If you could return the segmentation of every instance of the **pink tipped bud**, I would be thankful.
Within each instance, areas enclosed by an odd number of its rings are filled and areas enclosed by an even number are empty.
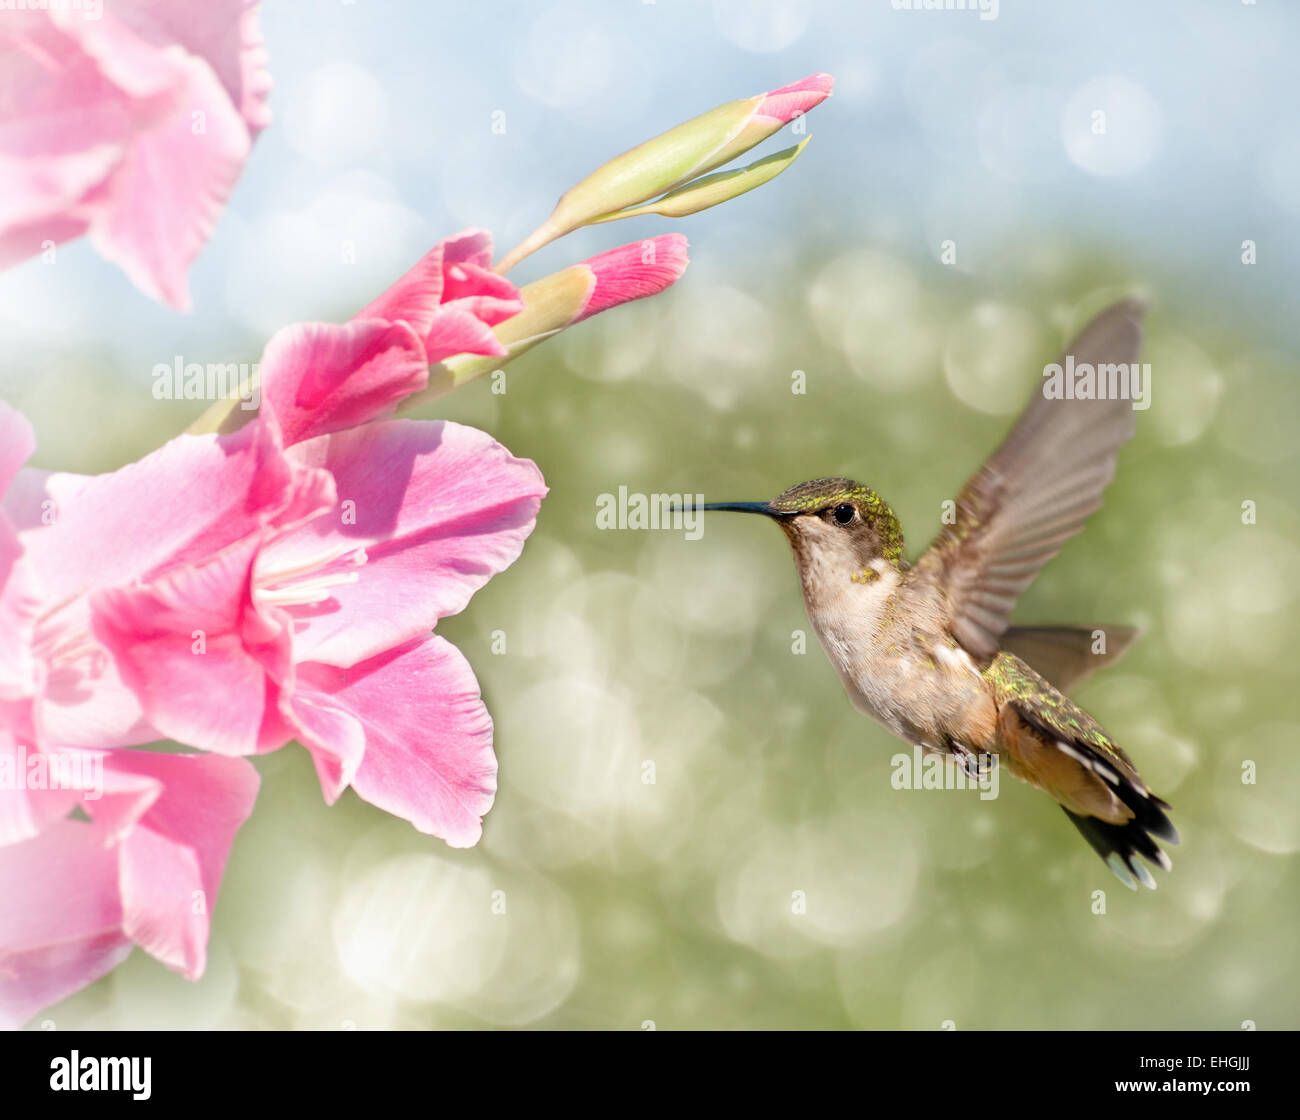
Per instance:
[[[688,265],[687,239],[679,234],[668,234],[628,244],[595,256],[523,287],[520,291],[524,310],[493,328],[504,352],[503,357],[464,353],[444,361],[431,371],[428,389],[410,400],[416,404],[442,395],[504,365],[546,339],[575,324],[617,305],[661,293],[680,277]]]
[[[496,266],[497,273],[505,273],[542,246],[586,224],[629,216],[641,204],[674,190],[732,161],[829,97],[834,80],[827,74],[819,73],[768,93],[724,104],[635,147],[603,165],[563,195],[548,220],[511,251]]]
[[[798,116],[806,113],[830,96],[834,79],[829,73],[817,73],[797,82],[766,93],[754,116],[771,118],[783,125]]]
[[[579,322],[616,305],[657,294],[673,284],[684,272],[689,262],[686,237],[673,233],[628,244],[593,257],[582,263],[595,275],[595,282],[585,308],[572,322]]]

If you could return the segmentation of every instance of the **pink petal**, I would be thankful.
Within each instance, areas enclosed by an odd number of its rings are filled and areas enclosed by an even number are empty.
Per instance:
[[[459,352],[504,356],[505,350],[488,328],[519,312],[524,306],[514,285],[491,271],[492,239],[484,230],[468,230],[440,242],[395,283],[354,318],[408,323],[424,343],[430,364]]]
[[[78,648],[76,656],[61,655],[57,664],[48,664],[48,653],[41,666],[44,675],[33,703],[36,740],[48,747],[91,749],[138,745],[165,737],[145,719],[139,697],[122,679],[115,662],[102,647],[90,639],[90,612],[86,600],[79,600],[57,616],[68,628],[49,627],[50,637],[38,632],[38,639],[56,649]]]
[[[481,837],[481,819],[492,805],[496,787],[496,760],[492,750],[492,725],[470,665],[455,647],[435,635],[397,648],[346,670],[318,665],[301,665],[299,688],[324,693],[335,707],[354,716],[365,732],[365,755],[351,785],[362,798],[380,808],[410,821],[418,830],[441,838],[454,847],[471,847]]]
[[[830,95],[834,81],[831,75],[819,72],[797,82],[767,93],[755,112],[755,117],[773,118],[782,125],[814,108]]]
[[[206,63],[193,57],[177,60],[175,109],[164,120],[134,138],[124,157],[102,189],[87,203],[94,211],[89,233],[92,243],[108,259],[120,265],[141,290],[184,311],[190,307],[187,270],[212,233],[251,149],[249,130]],[[203,114],[204,132],[194,132],[195,114]]]
[[[355,582],[335,586],[326,604],[296,607],[295,658],[348,666],[429,631],[439,618],[460,611],[479,587],[516,560],[533,525],[546,486],[534,463],[517,458],[481,431],[450,422],[390,421],[366,426],[297,445],[289,454],[304,466],[329,469],[336,481],[340,502],[348,502],[351,519],[334,512],[320,517],[270,543],[258,557],[255,579],[260,586],[275,572],[309,568],[313,557],[337,555],[344,547],[365,547],[366,559]]]
[[[86,231],[103,255],[118,263],[142,289],[179,307],[188,307],[187,268],[210,234],[248,154],[254,132],[266,123],[265,95],[268,85],[256,14],[244,0],[227,0],[205,5],[164,5],[145,0],[120,0],[91,21],[72,9],[11,13],[0,36],[0,105],[9,108],[0,127],[0,267],[42,250],[43,241],[58,242]]]
[[[258,0],[206,0],[202,3],[159,2],[155,0],[114,0],[112,12],[143,39],[160,50],[175,42],[191,54],[208,62],[229,98],[238,109],[253,136],[271,122],[267,99],[272,82],[266,66],[267,54],[260,29]]]
[[[12,519],[47,602],[56,605],[90,590],[146,578],[169,566],[202,560],[271,523],[299,519],[333,502],[333,487],[327,476],[307,477],[292,472],[273,436],[263,425],[252,424],[230,435],[179,436],[140,460],[109,474],[94,477],[22,470],[3,498],[3,511]]]
[[[0,268],[39,252],[45,239],[58,243],[85,230],[89,218],[70,213],[92,189],[103,182],[122,157],[132,132],[157,116],[155,109],[124,94],[102,71],[73,35],[59,29],[48,12],[8,12],[0,29],[0,171]]]
[[[448,267],[455,265],[491,268],[492,240],[490,234],[482,230],[470,229],[445,239],[437,244],[395,283],[353,318],[358,319],[379,319],[389,322],[405,321],[423,338],[431,327],[436,309],[445,300],[444,289]]]
[[[32,838],[0,849],[0,951],[0,1024],[17,1026],[37,1011],[97,978],[125,959],[132,940],[192,980],[204,970],[210,914],[235,832],[250,813],[258,786],[256,770],[242,760],[203,755],[176,755],[142,751],[96,752],[102,763],[102,789],[89,789],[80,802],[93,821],[55,820]]]
[[[263,393],[262,414],[278,428],[285,446],[361,424],[393,410],[404,398],[428,385],[428,364],[425,351],[413,328],[403,321],[389,322],[369,318],[355,319],[343,325],[317,323],[299,324],[282,329],[268,343],[259,368]]]
[[[63,41],[43,51],[48,64],[57,70],[64,68],[63,58],[78,59],[82,53],[93,62],[100,77],[131,102],[150,107],[157,119],[171,110],[175,103],[177,64],[186,57],[184,51],[162,49],[146,40],[119,17],[116,4],[105,5],[100,19],[87,20],[66,9],[52,11],[49,16],[51,23],[73,43]],[[137,118],[133,123],[138,126],[144,122]]]
[[[0,1028],[17,1028],[44,1008],[97,979],[124,961],[132,944],[121,928],[122,916],[118,883],[118,852],[106,844],[103,829],[87,821],[57,821],[29,840],[0,848],[0,934]]]
[[[52,660],[37,707],[40,740],[48,745],[89,747],[132,745],[165,736],[144,717],[139,691],[121,677],[133,664],[92,639],[95,622],[89,601],[97,589],[128,588],[155,607],[174,590],[166,586],[151,600],[149,585],[193,566],[203,566],[232,545],[259,539],[264,528],[291,526],[334,504],[333,480],[327,473],[291,469],[268,426],[253,424],[230,436],[179,437],[144,459],[110,475],[93,478],[22,471],[4,498],[5,508],[22,524],[23,566],[33,574],[45,613],[35,632],[36,645],[59,656]],[[167,618],[179,660],[167,664],[197,669],[190,650],[196,629],[208,629],[213,618],[183,619],[178,606]],[[203,691],[202,674],[185,677],[194,691]],[[139,636],[134,629],[117,639],[129,647]],[[214,634],[210,635],[214,654],[226,652]],[[241,729],[223,716],[220,724],[233,732]],[[206,667],[227,666],[214,655]],[[187,718],[198,721],[204,713],[196,708]],[[149,641],[162,641],[159,633],[148,631]],[[269,730],[257,742],[264,748]]]
[[[444,265],[467,264],[487,268],[491,266],[493,242],[490,233],[482,229],[470,228],[444,239],[442,243]]]
[[[198,748],[225,754],[246,754],[281,745],[283,739],[268,745],[262,738],[265,709],[276,701],[267,668],[288,667],[289,653],[287,626],[249,634],[244,624],[249,601],[249,572],[259,541],[256,537],[227,549],[204,563],[181,567],[148,583],[103,590],[91,597],[95,635],[112,657],[123,679],[139,699],[144,715],[161,735]]]
[[[488,325],[494,325],[522,311],[524,304],[512,282],[483,266],[470,264],[453,264],[446,267],[445,284],[443,296],[444,305],[468,312]]]
[[[335,705],[330,696],[314,689],[313,683],[309,681],[306,686],[282,693],[281,704],[294,729],[290,737],[295,737],[310,751],[326,804],[333,804],[353,780],[364,756],[366,741],[365,731],[359,719]]]
[[[129,827],[119,845],[119,877],[124,932],[163,963],[195,980],[205,969],[209,921],[234,835],[252,810],[260,779],[247,761],[212,755],[182,755],[140,751],[111,752],[106,765],[106,792],[102,801],[85,801],[85,807],[98,823],[115,823],[121,832],[116,801],[138,808],[140,791],[151,790],[154,797]]]
[[[579,322],[611,307],[657,294],[673,284],[684,272],[689,262],[686,238],[679,234],[668,234],[638,242],[631,243],[595,256],[582,263],[595,275],[595,283],[585,309],[572,321]]]
[[[425,340],[425,348],[430,362],[437,362],[456,354],[469,353],[491,356],[504,356],[507,352],[506,347],[500,342],[487,323],[468,311],[460,309],[458,305],[448,305],[444,304],[435,316],[433,325]]]
[[[48,766],[48,760],[38,748],[17,742],[7,729],[0,727],[0,847],[22,841],[38,835],[45,827],[67,815],[79,798],[76,789],[52,788],[47,776],[43,781],[31,764],[40,757],[42,765]]]
[[[388,323],[405,322],[422,338],[427,334],[442,298],[444,244],[440,243],[427,253],[397,281],[355,316],[354,320],[380,320]]]

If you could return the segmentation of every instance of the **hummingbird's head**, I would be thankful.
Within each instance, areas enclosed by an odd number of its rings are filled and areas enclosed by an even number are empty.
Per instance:
[[[876,492],[852,479],[828,478],[797,484],[770,502],[715,503],[701,508],[765,514],[775,520],[789,539],[804,581],[827,579],[854,579],[872,570],[873,562],[881,561],[898,568],[903,554],[903,535],[896,515]]]

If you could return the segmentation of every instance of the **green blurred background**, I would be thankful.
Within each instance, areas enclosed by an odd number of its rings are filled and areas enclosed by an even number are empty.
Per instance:
[[[194,277],[198,315],[186,321],[150,305],[84,247],[7,275],[0,314],[9,336],[0,393],[37,425],[37,466],[99,472],[136,458],[183,428],[203,404],[151,400],[149,372],[157,361],[255,361],[268,333],[288,321],[351,315],[439,237],[473,221],[512,242],[543,218],[550,199],[603,158],[712,104],[829,69],[841,82],[808,123],[817,140],[791,172],[750,197],[676,224],[639,221],[580,235],[519,270],[523,282],[601,248],[679,227],[691,237],[693,264],[672,292],[586,322],[510,365],[503,396],[482,379],[426,413],[477,425],[540,465],[552,490],[521,560],[439,627],[474,663],[496,724],[501,788],[478,848],[457,852],[348,795],[327,809],[305,752],[293,747],[256,761],[265,781],[253,817],[238,835],[214,915],[207,975],[190,985],[139,950],[114,974],[38,1017],[62,1027],[583,1027],[1226,1028],[1300,1027],[1300,768],[1297,764],[1297,328],[1294,320],[1300,156],[1293,98],[1296,11],[1182,4],[1004,7],[998,21],[853,3],[484,6],[449,17],[436,6],[395,5],[401,23],[346,5],[316,10],[303,33],[289,2],[266,11],[278,113]],[[1113,297],[1146,295],[1154,395],[1100,510],[1021,599],[1018,621],[1140,624],[1145,637],[1077,694],[1172,805],[1183,840],[1154,894],[1122,888],[1047,798],[1007,778],[994,802],[970,792],[894,791],[889,758],[903,746],[852,709],[807,625],[787,545],[760,518],[708,518],[703,536],[597,529],[600,493],[700,492],[709,500],[768,498],[801,479],[841,473],[875,486],[901,515],[913,558],[936,532],[942,505],[995,446],[1072,330]],[[1079,148],[1074,89],[1115,101],[1118,149]],[[340,238],[361,245],[359,268],[337,268]],[[957,240],[958,268],[936,259],[945,237]],[[488,131],[496,107],[509,112],[508,136]],[[1243,239],[1258,240],[1259,265],[1240,262]],[[458,111],[429,112],[456,88]]]

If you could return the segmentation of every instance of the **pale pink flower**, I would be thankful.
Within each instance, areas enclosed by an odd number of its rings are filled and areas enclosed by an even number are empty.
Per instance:
[[[0,726],[0,775],[46,786],[40,789],[0,789],[0,996],[0,1028],[18,1027],[43,1007],[65,997],[112,969],[138,944],[170,968],[193,980],[204,972],[210,917],[234,835],[251,811],[260,780],[247,760],[130,750],[41,752],[20,745]],[[48,787],[69,777],[80,779],[79,786]],[[73,819],[66,814],[76,806],[90,819]]]
[[[251,809],[259,781],[246,760],[125,750],[43,749],[36,744],[42,725],[36,702],[50,687],[50,680],[76,666],[58,666],[38,637],[49,622],[44,586],[4,509],[0,508],[0,655],[0,899],[0,1027],[18,1026],[44,1005],[56,1001],[115,967],[137,943],[172,968],[192,978],[203,972],[210,914],[233,837]],[[29,424],[0,402],[0,493],[9,488],[34,442]],[[87,546],[84,559],[93,565],[93,549]],[[68,817],[78,807],[87,819]]]
[[[195,564],[176,564],[155,578],[98,590],[91,598],[95,635],[142,706],[145,718],[165,736],[208,750],[240,755],[274,748],[295,737],[311,750],[327,801],[351,784],[362,797],[458,847],[476,843],[496,786],[491,726],[470,666],[453,646],[430,632],[439,619],[462,609],[476,590],[519,556],[546,488],[534,464],[514,458],[484,433],[450,422],[378,421],[300,442],[286,457],[306,477],[329,477],[332,495],[302,522],[251,527],[248,537]],[[204,654],[194,655],[195,631],[203,632]]]
[[[0,506],[17,533],[22,555],[17,571],[28,600],[34,595],[39,606],[30,617],[30,657],[36,662],[39,687],[31,701],[40,742],[43,747],[98,748],[135,745],[163,738],[144,716],[139,697],[122,681],[116,664],[93,636],[91,597],[102,588],[145,585],[177,569],[201,568],[230,547],[246,547],[262,533],[301,522],[333,501],[333,481],[325,472],[307,472],[290,465],[272,432],[259,424],[225,436],[180,436],[139,461],[112,473],[95,477],[24,469],[13,478]]]
[[[297,737],[312,751],[329,801],[351,783],[363,797],[456,845],[475,843],[496,785],[490,723],[468,663],[449,643],[429,633],[439,618],[461,610],[475,590],[519,555],[546,489],[537,470],[474,429],[443,422],[385,421],[313,438],[283,452],[271,422],[259,420],[230,435],[179,437],[137,463],[98,478],[21,471],[4,499],[42,606],[31,630],[40,686],[33,700],[33,736],[48,748],[122,746],[165,738],[226,754],[262,753]]]
[[[0,24],[0,268],[85,234],[102,255],[118,264],[143,291],[180,309],[189,309],[187,269],[212,232],[260,130],[270,122],[266,101],[269,85],[256,5],[250,0],[112,0],[94,20],[73,6],[38,6],[6,12]]]
[[[428,363],[469,346],[487,355],[503,352],[489,328],[523,306],[513,286],[489,272],[491,238],[474,230],[440,244],[359,317],[346,324],[302,324],[276,334],[262,360],[262,415],[232,435],[180,436],[135,464],[98,478],[21,471],[4,499],[43,606],[30,645],[46,671],[32,709],[45,747],[119,747],[163,738],[230,755],[264,752],[297,738],[312,751],[328,801],[352,784],[360,795],[457,846],[475,843],[496,788],[491,726],[470,666],[450,644],[430,633],[440,618],[462,609],[475,590],[519,556],[546,488],[538,471],[479,431],[451,423],[375,420],[428,381]]]
[[[491,239],[473,230],[438,246],[348,324],[302,324],[276,334],[262,359],[262,414],[236,433],[178,437],[138,462],[97,478],[20,469],[34,442],[24,419],[0,406],[0,773],[40,756],[51,766],[98,760],[103,787],[0,788],[0,890],[13,902],[0,922],[0,1022],[16,1023],[116,966],[135,943],[191,978],[203,970],[209,912],[234,834],[252,807],[257,775],[239,755],[266,752],[297,738],[310,752],[329,802],[350,785],[361,797],[458,847],[476,843],[497,786],[491,722],[469,663],[432,629],[519,555],[547,489],[538,469],[472,428],[448,422],[383,419],[404,397],[426,386],[429,364],[463,352],[498,357],[506,352],[490,328],[520,312],[520,293],[490,270]],[[581,263],[591,282],[570,322],[661,290],[685,268],[685,239],[667,237],[623,247]],[[163,738],[216,753],[198,757],[124,749]]]
[[[232,756],[268,751],[296,738],[311,750],[328,801],[351,784],[361,796],[457,846],[475,843],[496,787],[490,723],[471,669],[455,648],[430,633],[439,619],[462,610],[475,590],[519,556],[546,488],[534,464],[516,459],[483,433],[453,423],[376,420],[427,381],[427,362],[470,344],[490,355],[500,346],[482,324],[512,315],[521,301],[512,286],[489,272],[490,239],[473,230],[439,246],[356,319],[342,325],[304,324],[276,334],[262,360],[263,414],[234,435],[177,438],[132,466],[99,478],[22,473],[7,499],[48,607],[34,630],[33,646],[50,670],[36,705],[43,744],[65,747],[123,746],[163,737]],[[667,287],[685,268],[685,239],[671,236],[619,248],[582,263],[592,282],[575,320]]]

